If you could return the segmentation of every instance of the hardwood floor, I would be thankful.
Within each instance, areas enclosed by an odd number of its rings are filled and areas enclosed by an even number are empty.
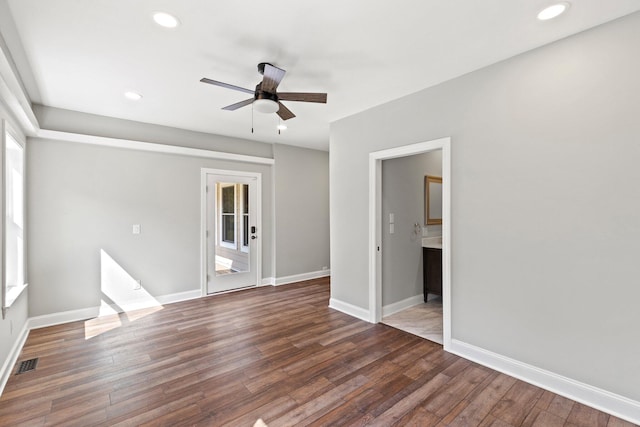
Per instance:
[[[326,278],[313,281],[279,287],[265,287],[168,305],[164,307],[35,330],[30,333],[20,359],[40,358],[36,370],[11,377],[0,400],[0,426],[38,426],[42,425],[97,426],[169,425],[174,426],[251,426],[260,418],[271,427],[311,425],[528,426],[629,426],[633,425],[443,351],[441,346],[382,324],[369,324],[328,308],[329,288]]]

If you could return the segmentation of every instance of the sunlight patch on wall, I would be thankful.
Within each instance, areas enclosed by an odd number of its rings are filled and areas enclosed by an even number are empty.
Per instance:
[[[137,281],[105,251],[101,248],[100,255],[101,275],[100,279],[101,289],[101,303],[98,318],[85,321],[85,339],[89,339],[127,324],[140,319],[162,309],[162,305]]]

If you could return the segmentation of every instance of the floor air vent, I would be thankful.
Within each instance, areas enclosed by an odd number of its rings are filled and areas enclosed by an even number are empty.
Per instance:
[[[20,364],[17,372],[16,375],[35,370],[36,367],[38,362],[38,358],[33,358],[35,359],[31,359],[23,361]]]

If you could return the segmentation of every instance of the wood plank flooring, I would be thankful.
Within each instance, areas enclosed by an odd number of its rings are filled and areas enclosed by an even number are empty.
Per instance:
[[[328,308],[329,290],[327,278],[279,287],[263,287],[144,310],[31,331],[19,360],[39,357],[37,370],[11,377],[0,400],[0,426],[126,426],[143,425],[192,426],[252,426],[259,419],[273,426],[331,425],[420,426],[632,426],[626,422],[442,351],[442,346],[382,324],[369,324]]]

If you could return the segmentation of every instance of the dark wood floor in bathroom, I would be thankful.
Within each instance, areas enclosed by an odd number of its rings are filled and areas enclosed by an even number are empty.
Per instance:
[[[442,351],[441,346],[382,324],[369,324],[328,308],[329,290],[327,278],[292,285],[260,288],[168,305],[160,309],[151,309],[35,330],[31,332],[19,360],[39,357],[37,370],[11,377],[0,400],[0,426],[75,425],[79,426],[150,425],[251,426],[261,417],[270,427],[311,425],[528,426],[632,426],[619,419]]]

